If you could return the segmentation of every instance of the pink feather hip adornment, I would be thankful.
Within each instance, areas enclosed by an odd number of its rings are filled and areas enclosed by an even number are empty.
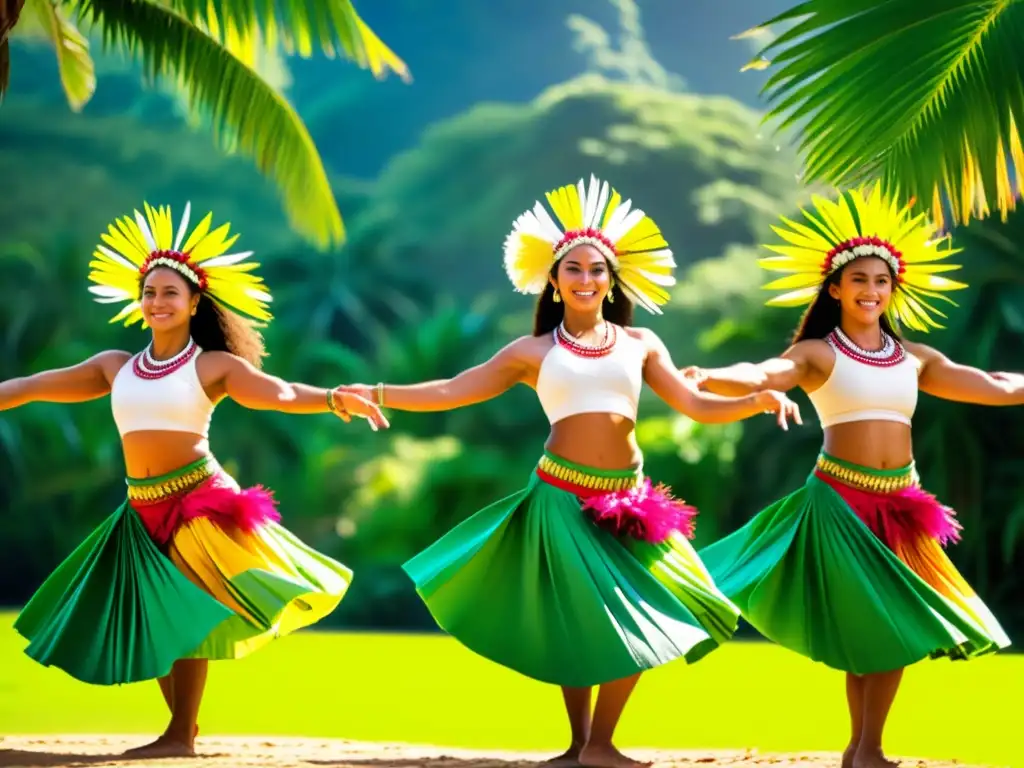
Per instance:
[[[166,544],[180,526],[196,518],[208,518],[225,528],[237,528],[248,533],[266,522],[276,522],[281,519],[271,492],[260,486],[243,489],[229,476],[220,473],[208,479],[191,491],[154,502],[133,502],[132,504],[153,540],[160,545]]]
[[[691,540],[695,533],[695,518],[698,513],[697,509],[672,496],[668,487],[661,484],[653,487],[649,478],[644,478],[638,486],[627,490],[607,492],[578,492],[583,509],[588,512],[596,524],[616,535],[623,535],[651,543],[660,543],[677,531]]]
[[[817,470],[815,475],[832,487],[876,536],[891,548],[912,543],[922,534],[938,540],[941,545],[959,541],[962,527],[956,519],[954,510],[940,503],[934,496],[915,486],[888,493],[880,493],[854,488]]]

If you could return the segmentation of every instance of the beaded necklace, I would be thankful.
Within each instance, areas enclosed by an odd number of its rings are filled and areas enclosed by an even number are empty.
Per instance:
[[[848,337],[838,326],[826,339],[836,349],[858,362],[877,367],[889,367],[899,364],[905,357],[905,351],[902,344],[897,343],[893,337],[883,331],[883,344],[880,350],[865,350]]]
[[[601,343],[597,345],[591,345],[580,342],[565,329],[563,321],[555,330],[554,335],[556,343],[565,348],[574,355],[586,358],[596,358],[608,355],[613,349],[617,341],[617,330],[613,324],[605,322],[605,330],[604,337]]]
[[[163,361],[157,361],[151,355],[152,342],[134,359],[133,370],[137,377],[148,380],[158,379],[169,375],[188,363],[196,354],[199,348],[192,338],[182,351],[170,359]]]

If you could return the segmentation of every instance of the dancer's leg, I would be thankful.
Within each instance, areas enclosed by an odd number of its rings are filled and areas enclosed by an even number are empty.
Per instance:
[[[592,721],[590,736],[586,745],[580,753],[580,764],[589,768],[637,768],[648,764],[626,757],[613,744],[614,733],[625,706],[640,677],[640,672],[632,676],[601,685]]]
[[[195,755],[194,742],[197,728],[196,724],[208,673],[208,661],[204,659],[185,659],[175,662],[171,675],[173,702],[171,720],[163,735],[153,742],[144,746],[127,751],[124,756],[137,758],[184,757]]]
[[[846,691],[851,727],[851,735],[849,744],[843,755],[842,768],[853,768],[853,758],[859,745],[863,728],[864,694],[864,677],[847,672],[846,677]]]
[[[887,672],[865,675],[863,679],[864,708],[863,713],[863,725],[859,744],[853,759],[853,768],[892,768],[900,763],[885,758],[882,749],[882,740],[885,723],[899,687],[903,673],[902,669]]]
[[[561,687],[562,693],[571,731],[571,740],[570,747],[562,754],[548,761],[549,764],[577,764],[580,754],[590,735],[592,715],[591,709],[592,695],[592,687]]]

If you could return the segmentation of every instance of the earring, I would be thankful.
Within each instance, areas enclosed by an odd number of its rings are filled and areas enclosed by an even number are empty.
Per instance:
[[[555,303],[559,303],[562,301],[559,290],[556,288],[553,292],[553,300]]]

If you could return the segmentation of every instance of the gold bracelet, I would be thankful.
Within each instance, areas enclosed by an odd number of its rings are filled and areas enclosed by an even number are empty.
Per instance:
[[[347,416],[349,414],[343,403],[341,404],[340,411],[334,397],[334,391],[328,388],[326,397],[329,410],[333,413]]]
[[[376,389],[377,391],[377,403],[378,407],[384,407],[384,386],[385,386],[383,382],[378,382]]]

